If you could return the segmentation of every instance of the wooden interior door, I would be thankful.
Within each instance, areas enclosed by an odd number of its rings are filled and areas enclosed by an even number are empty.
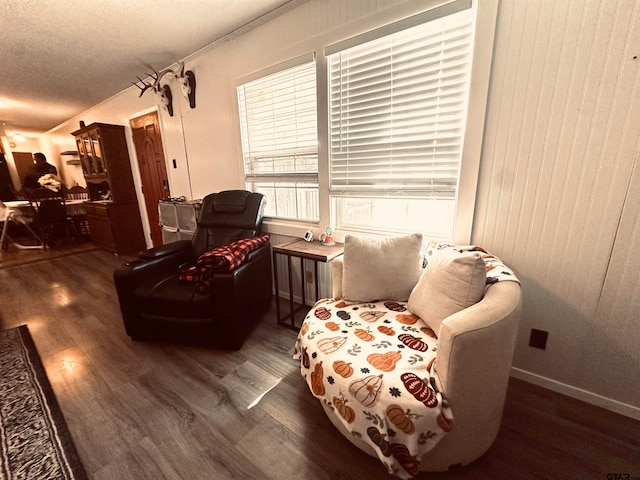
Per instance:
[[[163,198],[170,196],[168,178],[158,116],[156,111],[136,118],[130,121],[140,171],[142,186],[149,223],[151,230],[151,238],[154,246],[162,246],[162,230],[159,224],[158,201]]]
[[[20,187],[21,189],[24,182],[24,179],[29,170],[34,163],[34,160],[31,152],[12,152],[14,162],[20,181]]]

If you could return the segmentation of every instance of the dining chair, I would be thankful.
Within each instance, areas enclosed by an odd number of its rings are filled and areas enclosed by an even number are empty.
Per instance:
[[[29,249],[44,249],[45,245],[39,237],[32,227],[33,217],[29,202],[17,200],[17,201],[0,202],[0,222],[2,225],[2,232],[0,236],[0,257],[4,251],[8,250],[8,246],[9,242],[13,243],[15,247],[22,250]],[[22,243],[11,237],[9,232],[12,222],[15,228],[24,230],[35,242]]]
[[[89,194],[88,189],[80,185],[76,185],[72,187],[65,190],[64,193],[65,199],[70,200],[89,200]]]
[[[33,223],[40,237],[45,245],[50,247],[63,237],[69,240],[70,236],[70,223],[68,219],[64,195],[62,191],[55,191],[45,188],[38,188],[26,192],[32,211],[33,219]]]
[[[79,185],[76,185],[64,191],[65,200],[73,202],[72,204],[67,203],[67,216],[73,230],[73,234],[76,238],[87,239],[90,237],[89,223],[86,214],[85,206],[81,203],[76,202],[79,201],[89,201],[89,194],[88,189]]]

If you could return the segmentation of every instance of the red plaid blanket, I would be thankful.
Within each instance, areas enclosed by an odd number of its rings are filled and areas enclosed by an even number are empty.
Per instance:
[[[185,281],[196,282],[196,291],[203,294],[209,290],[212,277],[215,272],[225,272],[232,271],[239,267],[249,253],[264,244],[269,240],[269,234],[265,234],[259,237],[248,238],[239,240],[226,246],[218,247],[203,254],[197,259],[195,266],[185,267],[180,270],[179,279]]]

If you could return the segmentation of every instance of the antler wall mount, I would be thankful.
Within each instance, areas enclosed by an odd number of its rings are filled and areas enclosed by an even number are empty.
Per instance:
[[[185,72],[185,67],[184,62],[179,62],[180,68],[179,73],[169,67],[158,72],[149,65],[146,65],[154,71],[149,75],[151,81],[146,81],[137,76],[136,77],[142,85],[141,87],[137,82],[132,82],[140,91],[139,98],[148,90],[152,90],[155,93],[160,96],[161,102],[168,112],[170,116],[173,116],[173,98],[171,90],[168,84],[161,85],[162,78],[171,73],[173,77],[181,82],[181,88],[184,95],[187,99],[191,108],[195,108],[195,87],[196,85],[194,73],[190,70]]]
[[[190,108],[195,108],[196,105],[195,98],[196,81],[194,73],[190,70],[185,71],[185,67],[184,62],[180,62],[181,69],[179,74],[175,74],[175,78],[181,82],[181,86],[183,94],[189,102]]]
[[[132,82],[140,91],[139,98],[149,89],[160,96],[161,103],[167,110],[170,116],[173,116],[173,109],[172,94],[169,85],[161,85],[160,81],[165,75],[175,72],[171,69],[165,69],[158,72],[151,67],[153,71],[153,74],[148,74],[152,81],[153,82],[148,82],[137,76],[136,77],[143,86],[138,85],[137,82]]]

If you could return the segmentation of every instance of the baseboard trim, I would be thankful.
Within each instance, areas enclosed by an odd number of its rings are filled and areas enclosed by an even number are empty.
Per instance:
[[[282,302],[289,302],[290,298],[289,297],[289,293],[287,292],[279,291],[279,295],[281,303]],[[298,295],[294,294],[293,301],[298,304],[301,305],[302,303],[302,299],[301,295]],[[308,307],[312,307],[314,305],[315,301],[306,297],[305,302]]]
[[[548,389],[571,397],[592,404],[640,421],[640,408],[615,400],[548,378],[514,367],[512,367],[511,374],[513,377]]]

